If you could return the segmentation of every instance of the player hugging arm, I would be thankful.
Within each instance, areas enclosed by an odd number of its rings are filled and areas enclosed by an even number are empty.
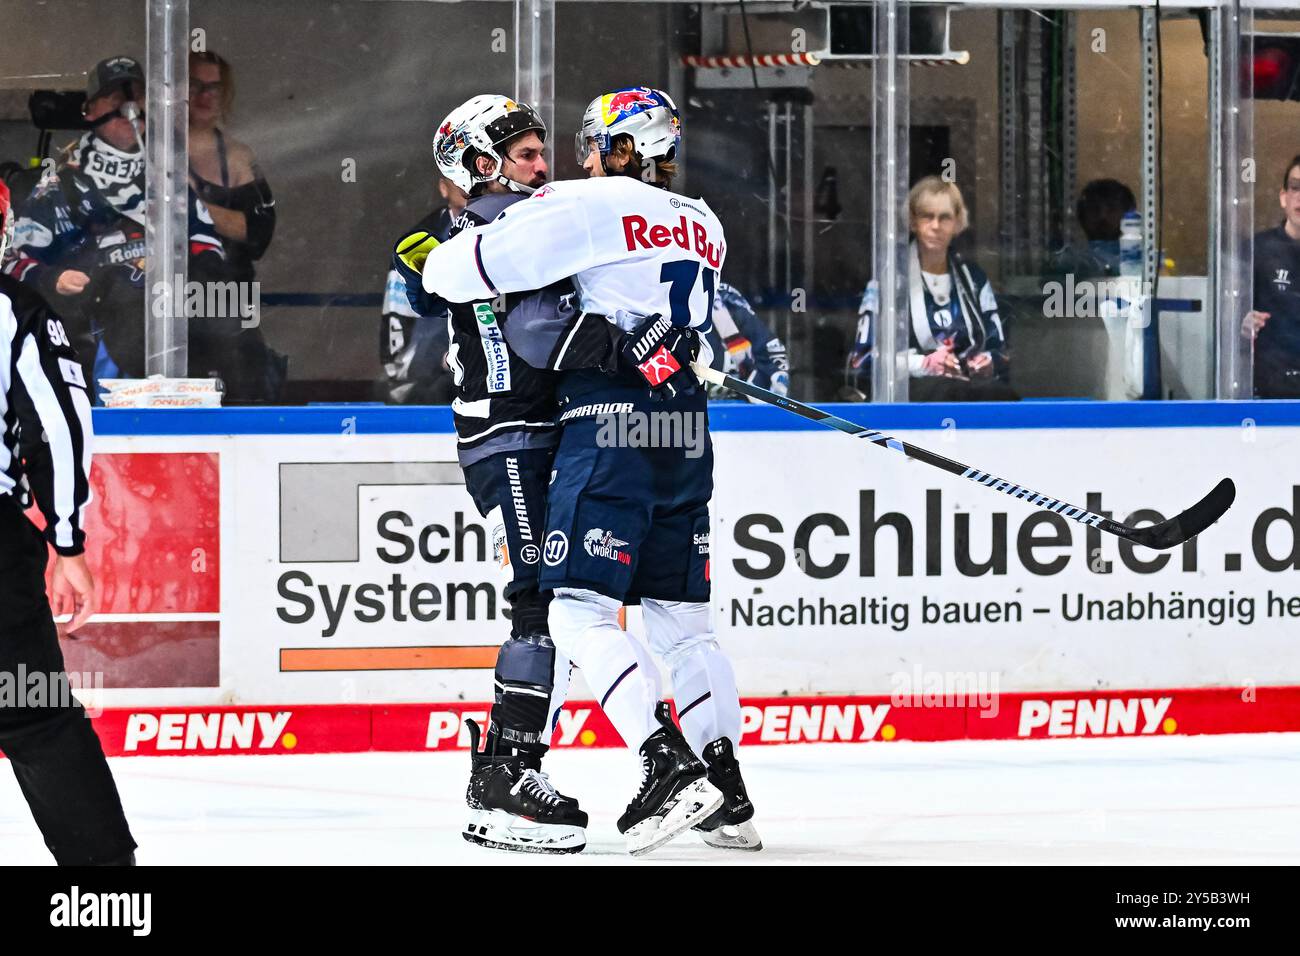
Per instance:
[[[700,336],[707,333],[726,249],[722,225],[705,202],[669,192],[681,133],[677,109],[663,92],[641,86],[605,94],[589,104],[576,144],[590,180],[548,185],[486,225],[454,237],[431,251],[423,268],[424,289],[456,303],[573,280],[581,321],[569,325],[572,341],[554,337],[538,345],[532,359],[560,369],[561,433],[550,489],[539,586],[555,590],[548,617],[556,649],[574,661],[624,741],[640,753],[641,786],[618,823],[634,856],[651,851],[694,826],[710,846],[748,850],[761,848],[735,754],[740,732],[740,706],[732,667],[715,640],[709,598],[709,503],[712,493],[712,448],[707,429],[706,399],[690,369],[691,360],[710,361]],[[646,647],[618,626],[618,610],[629,603],[641,603],[649,644],[671,671],[680,731],[661,695],[659,672]],[[595,361],[603,337],[618,353],[586,369],[567,365],[578,339],[598,343],[585,358]],[[617,329],[585,326],[596,315]],[[664,440],[644,441],[647,428]]]
[[[423,291],[418,271],[410,269],[394,256],[386,281],[379,335],[379,357],[385,373],[385,399],[392,404],[449,404],[451,400],[451,374],[447,359],[450,341],[447,329],[449,315],[447,303],[429,301],[435,298]],[[462,213],[469,198],[464,191],[444,176],[438,175],[438,191],[445,204],[435,209],[402,235],[399,244],[411,237],[432,236],[439,242],[450,238],[453,223]]]

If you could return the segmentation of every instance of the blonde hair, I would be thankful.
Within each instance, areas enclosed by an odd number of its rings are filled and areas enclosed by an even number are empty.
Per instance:
[[[189,68],[192,76],[196,64],[211,64],[217,66],[219,73],[219,80],[222,86],[219,101],[220,117],[223,122],[228,122],[232,113],[235,94],[233,72],[229,63],[220,55],[212,51],[191,51],[189,55]]]
[[[909,224],[918,218],[922,201],[931,197],[943,196],[948,198],[952,206],[955,219],[955,236],[964,231],[969,225],[968,212],[960,190],[955,183],[947,181],[937,176],[930,175],[922,178],[911,188],[908,194],[906,204],[909,217]]]

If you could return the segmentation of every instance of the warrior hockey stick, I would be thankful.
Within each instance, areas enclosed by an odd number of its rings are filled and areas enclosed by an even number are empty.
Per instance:
[[[773,405],[853,436],[863,438],[880,447],[894,450],[914,459],[1041,507],[1079,523],[1091,526],[1150,548],[1162,550],[1175,547],[1196,536],[1222,517],[1235,499],[1235,486],[1230,478],[1223,479],[1202,500],[1176,516],[1151,526],[1135,527],[1120,523],[982,471],[791,399],[697,363],[692,363],[692,369],[700,379],[714,385],[723,386],[748,397]]]

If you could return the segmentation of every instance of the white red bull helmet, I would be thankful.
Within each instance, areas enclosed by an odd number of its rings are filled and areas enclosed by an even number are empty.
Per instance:
[[[7,185],[0,179],[0,262],[4,259],[5,253],[11,245],[14,233],[14,223],[15,217],[12,210],[11,194]]]
[[[627,88],[604,94],[591,101],[584,114],[581,127],[574,140],[579,163],[584,162],[589,154],[588,140],[595,140],[604,163],[615,137],[624,133],[632,138],[635,150],[643,160],[672,161],[681,143],[681,126],[679,113],[673,101],[665,92],[644,86]]]
[[[538,115],[531,107],[502,95],[480,93],[454,110],[439,124],[433,142],[433,150],[438,167],[442,174],[468,194],[476,184],[496,180],[518,191],[531,191],[526,187],[508,180],[501,172],[503,163],[500,147],[508,140],[527,131],[536,131],[541,139],[545,140],[546,128]],[[496,161],[495,172],[487,176],[478,175],[475,161],[482,154]]]

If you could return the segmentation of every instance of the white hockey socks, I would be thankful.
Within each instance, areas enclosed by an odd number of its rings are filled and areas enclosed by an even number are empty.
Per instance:
[[[651,646],[661,656],[671,670],[674,698],[682,731],[695,752],[702,757],[704,745],[723,736],[729,737],[735,750],[739,750],[741,711],[734,673],[729,660],[719,647],[712,632],[709,606],[705,603],[656,601],[647,599],[642,601],[642,609]]]
[[[655,704],[661,699],[660,677],[656,665],[643,645],[618,625],[619,601],[590,591],[564,588],[556,591],[548,613],[552,642],[579,668],[601,707],[629,748],[634,752],[659,726],[654,715]]]

